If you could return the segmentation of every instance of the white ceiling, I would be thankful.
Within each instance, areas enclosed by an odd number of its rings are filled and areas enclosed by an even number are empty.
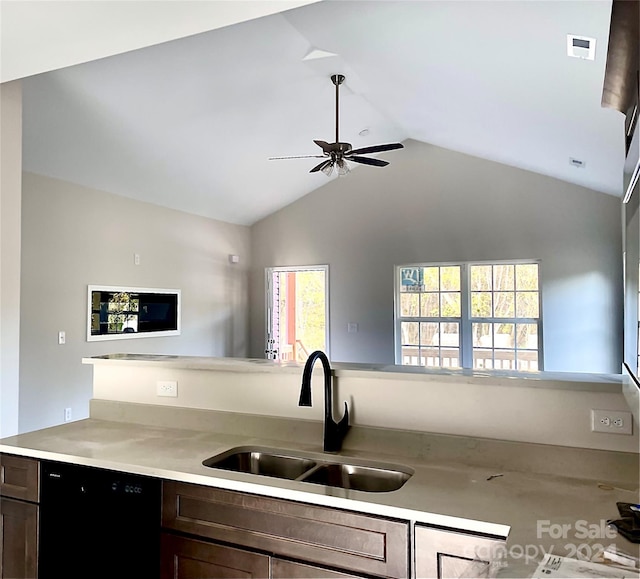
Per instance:
[[[605,63],[611,2],[595,0],[499,1],[426,1],[324,1],[220,29],[24,79],[24,169],[103,190],[234,223],[250,224],[328,182],[323,173],[309,174],[317,159],[269,161],[270,156],[317,154],[313,139],[334,140],[334,88],[328,76],[339,71],[348,77],[341,93],[341,138],[357,147],[411,138],[544,174],[618,196],[622,189],[623,115],[600,106]],[[566,57],[566,35],[570,33],[597,38],[595,62]],[[304,56],[315,47],[338,56],[304,61]],[[385,171],[381,168],[359,167],[346,179],[357,179],[361,171]],[[570,156],[586,162],[584,169],[569,166]],[[370,130],[366,137],[358,136],[363,127]]]
[[[5,82],[133,50],[271,14],[319,0],[142,0],[0,0],[0,82]]]

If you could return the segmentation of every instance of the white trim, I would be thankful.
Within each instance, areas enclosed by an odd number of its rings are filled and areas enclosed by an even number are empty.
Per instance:
[[[160,337],[177,336],[181,334],[181,289],[149,288],[118,286],[96,285],[87,285],[87,342],[129,339],[151,338]],[[153,294],[168,294],[177,296],[177,330],[169,330],[121,334],[110,334],[92,335],[91,330],[92,300],[92,291],[109,292],[144,293]]]

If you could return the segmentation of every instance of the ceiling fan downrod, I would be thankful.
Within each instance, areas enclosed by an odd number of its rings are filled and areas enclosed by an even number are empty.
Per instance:
[[[335,128],[336,132],[335,142],[339,144],[339,89],[340,85],[344,82],[346,76],[339,74],[335,74],[331,76],[331,79],[336,88]]]

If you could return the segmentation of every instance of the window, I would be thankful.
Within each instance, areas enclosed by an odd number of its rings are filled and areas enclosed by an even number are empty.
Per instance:
[[[296,361],[303,364],[314,350],[325,350],[329,355],[328,326],[328,266],[274,267],[266,269],[266,313],[266,350],[267,358],[282,361]]]
[[[172,336],[180,334],[180,290],[171,290],[140,288],[129,288],[106,286],[88,286],[88,297],[87,341],[91,341],[130,338],[154,336]]]
[[[539,264],[534,262],[495,263],[420,264],[396,267],[396,362],[400,364],[434,367],[454,367],[532,371],[542,369],[539,276]]]

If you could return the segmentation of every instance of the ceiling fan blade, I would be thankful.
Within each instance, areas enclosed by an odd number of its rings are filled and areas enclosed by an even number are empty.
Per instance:
[[[320,171],[324,169],[332,164],[332,162],[330,159],[322,162],[310,170],[310,173]]]
[[[329,153],[331,149],[331,144],[327,143],[326,141],[318,140],[314,140],[314,143],[321,147],[325,153]]]
[[[383,167],[390,163],[381,159],[356,156],[349,156],[347,160],[367,165]]]
[[[324,158],[327,156],[323,155],[307,155],[303,156],[295,156],[275,157],[271,157],[267,159],[269,160],[278,160],[289,159],[310,158]]]
[[[355,154],[365,154],[386,151],[404,148],[403,144],[397,143],[389,143],[391,144],[376,145],[353,150],[345,154],[349,156]]]

